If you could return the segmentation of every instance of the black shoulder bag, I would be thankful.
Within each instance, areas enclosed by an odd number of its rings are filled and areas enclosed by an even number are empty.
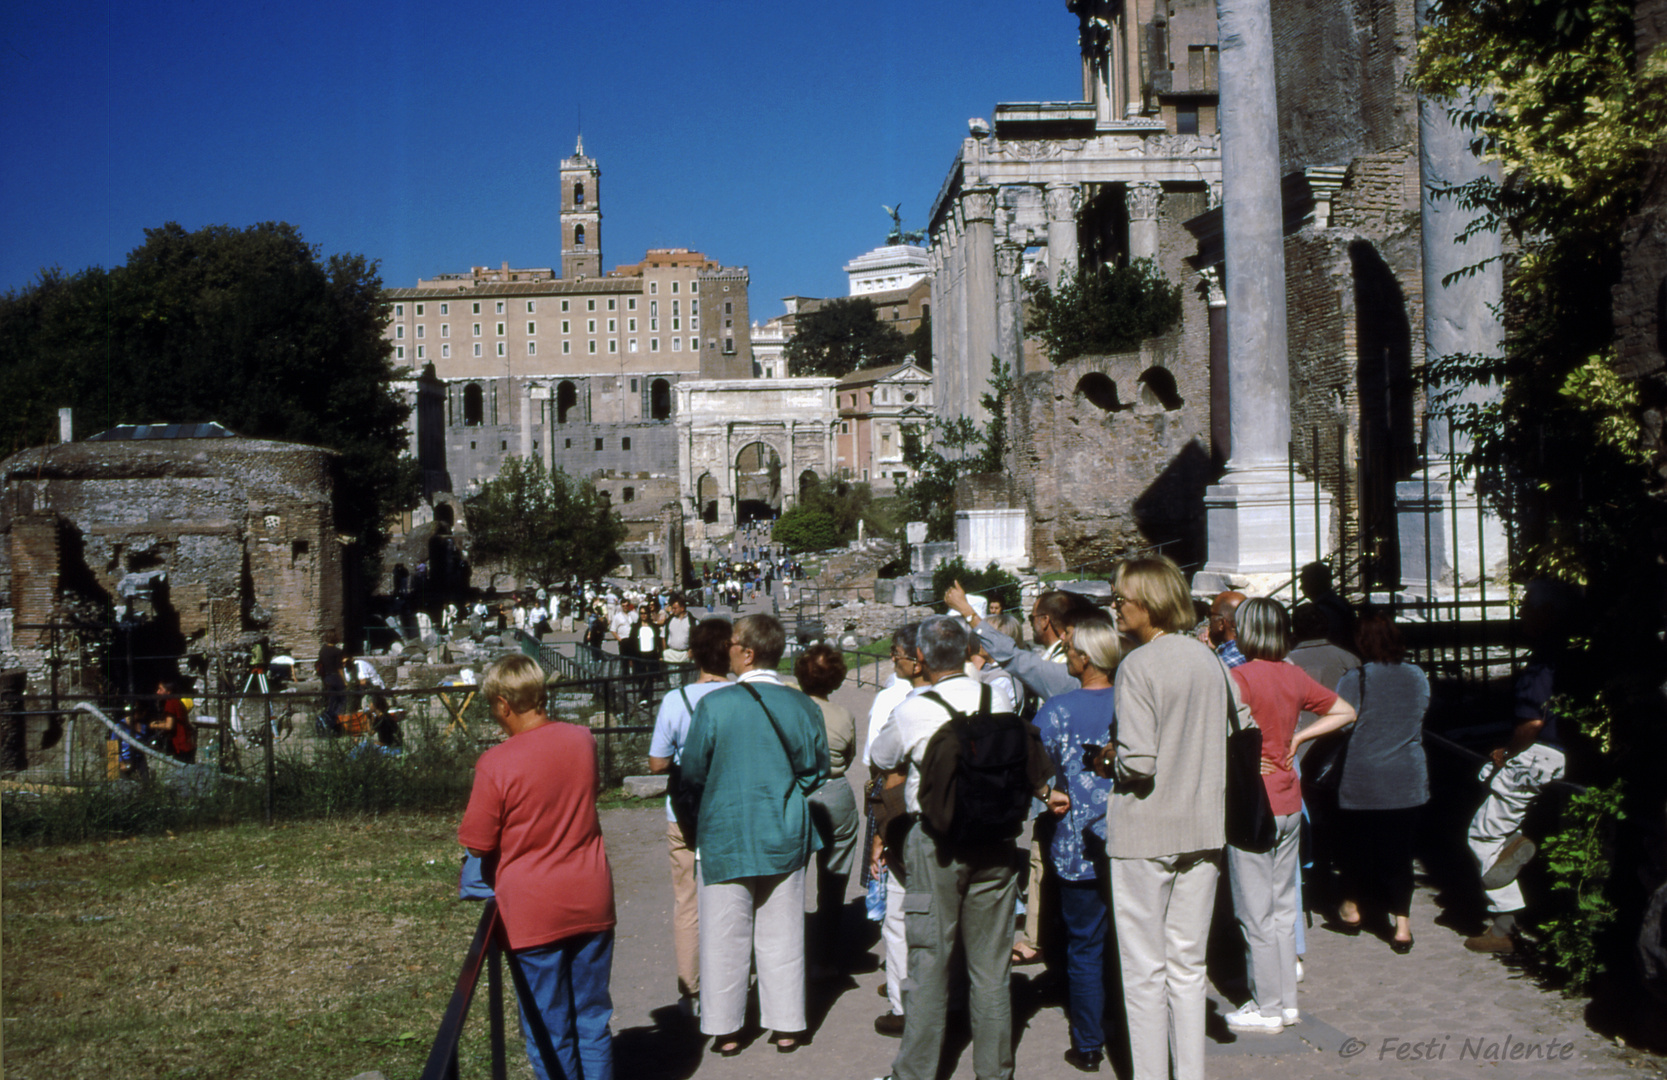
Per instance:
[[[1271,851],[1277,842],[1277,828],[1261,773],[1263,733],[1258,727],[1240,727],[1229,680],[1227,702],[1229,730],[1226,749],[1225,831],[1227,843],[1240,850],[1259,854]],[[1231,676],[1224,671],[1224,677],[1231,681]]]

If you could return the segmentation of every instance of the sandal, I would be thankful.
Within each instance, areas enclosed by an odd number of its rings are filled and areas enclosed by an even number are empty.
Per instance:
[[[778,1053],[787,1054],[795,1052],[803,1043],[797,1035],[776,1032],[773,1037],[773,1041]]]
[[[1011,966],[1030,966],[1042,962],[1041,952],[1033,949],[1028,951],[1018,946],[1014,946],[1011,951]]]
[[[739,1054],[743,1048],[738,1032],[729,1035],[714,1038],[711,1047],[711,1052],[723,1057],[733,1057]]]

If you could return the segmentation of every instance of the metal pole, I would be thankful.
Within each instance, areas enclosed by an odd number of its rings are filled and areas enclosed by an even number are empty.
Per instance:
[[[1458,482],[1456,455],[1452,453],[1454,426],[1451,413],[1447,416],[1449,457],[1449,504],[1451,516],[1452,547],[1449,560],[1453,570],[1454,587],[1453,604],[1453,618],[1456,625],[1462,621],[1460,588],[1462,579],[1459,563]],[[1456,643],[1454,653],[1455,664],[1459,661],[1460,650]]]
[[[257,683],[261,693],[264,708],[263,727],[265,750],[264,754],[265,774],[265,797],[264,801],[265,823],[270,827],[274,822],[275,754],[276,734],[272,720],[272,708],[265,674],[262,672]]]
[[[506,1080],[507,1074],[502,977],[502,950],[494,943],[488,955],[488,991],[492,1064],[492,1075],[495,1080]]]
[[[1420,454],[1425,466],[1422,471],[1423,490],[1422,511],[1424,534],[1424,556],[1426,576],[1426,593],[1423,604],[1428,605],[1434,600],[1433,559],[1432,545],[1433,541],[1430,499],[1430,469],[1431,463],[1428,456],[1428,445],[1429,431],[1427,422],[1422,435]]]
[[[1315,483],[1313,509],[1315,540],[1315,552],[1314,561],[1318,562],[1323,559],[1323,545],[1325,538],[1322,534],[1322,517],[1321,494],[1319,481],[1320,475],[1320,445],[1318,427],[1311,428],[1311,465]]]
[[[1288,480],[1288,502],[1289,556],[1293,607],[1297,596],[1296,529],[1296,516],[1297,512],[1295,486],[1295,452],[1294,443],[1288,443],[1287,452]]]
[[[1347,511],[1347,477],[1348,473],[1347,462],[1346,429],[1343,424],[1337,424],[1338,491],[1339,519],[1338,579],[1343,579],[1347,571],[1348,532],[1349,517]]]

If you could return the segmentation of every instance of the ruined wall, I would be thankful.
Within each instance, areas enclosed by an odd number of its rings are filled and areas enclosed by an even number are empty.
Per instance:
[[[80,442],[17,454],[0,465],[5,488],[0,529],[9,531],[13,597],[22,622],[40,618],[47,522],[59,524],[58,581],[50,587],[56,604],[68,579],[79,579],[114,600],[122,576],[151,569],[168,571],[165,620],[167,637],[184,649],[239,648],[263,633],[287,647],[306,649],[342,637],[344,617],[343,549],[333,526],[331,452],[304,446],[240,439]]]
[[[1280,146],[1282,173],[1313,165],[1344,164],[1361,155],[1410,146],[1416,150],[1417,126],[1416,100],[1404,82],[1414,55],[1414,6],[1412,0],[1280,0],[1272,5],[1274,53],[1278,60],[1276,93],[1280,111]]]

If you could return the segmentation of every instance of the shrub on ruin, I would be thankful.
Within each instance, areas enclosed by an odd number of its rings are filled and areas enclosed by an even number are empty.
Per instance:
[[[1042,341],[1052,361],[1057,364],[1078,356],[1136,351],[1143,340],[1169,332],[1182,321],[1181,287],[1170,282],[1151,259],[1140,259],[1125,265],[1062,273],[1053,287],[1041,282],[1030,287],[1025,333]]]

